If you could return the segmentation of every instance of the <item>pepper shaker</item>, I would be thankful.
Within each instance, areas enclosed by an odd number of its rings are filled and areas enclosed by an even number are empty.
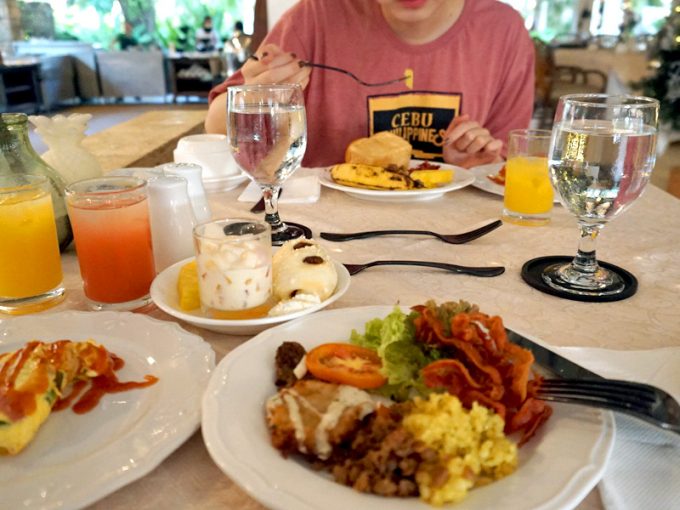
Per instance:
[[[174,263],[192,256],[194,252],[192,231],[197,222],[187,189],[188,189],[187,180],[175,175],[161,175],[148,180],[147,184],[153,248],[156,271],[160,272]]]
[[[202,180],[202,169],[200,165],[189,163],[168,163],[161,167],[163,171],[166,175],[174,175],[182,177],[187,180],[188,188],[188,195],[192,205],[197,223],[203,223],[211,220],[212,214],[207,199]]]

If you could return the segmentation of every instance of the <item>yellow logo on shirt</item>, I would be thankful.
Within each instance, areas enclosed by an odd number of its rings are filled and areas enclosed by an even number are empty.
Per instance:
[[[382,131],[390,131],[406,139],[413,147],[413,157],[421,159],[441,159],[442,154],[443,136],[452,119],[459,114],[462,97],[461,94],[449,94],[417,91],[397,95],[373,96],[368,96],[369,124],[369,135]]]

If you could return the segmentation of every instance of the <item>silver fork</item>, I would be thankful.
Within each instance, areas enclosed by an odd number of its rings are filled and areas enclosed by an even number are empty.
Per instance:
[[[358,239],[363,239],[377,236],[392,235],[428,235],[433,236],[449,244],[463,244],[472,241],[493,231],[502,225],[502,220],[497,220],[488,224],[468,232],[457,234],[441,234],[436,232],[424,230],[381,230],[350,233],[330,233],[324,232],[320,233],[320,237],[327,240],[337,242],[341,242]]]
[[[546,379],[541,384],[538,390],[538,398],[543,400],[578,404],[608,409],[631,415],[663,429],[680,434],[680,406],[674,398],[663,390],[650,385],[625,381],[606,379]]]
[[[347,75],[363,86],[372,87],[384,86],[407,80],[410,76],[405,75],[398,78],[380,82],[367,82],[361,79],[351,72],[345,69],[333,66],[308,61],[300,60],[299,63],[299,67],[313,67],[338,72]],[[249,58],[256,61],[261,60],[255,55],[251,55]]]
[[[437,268],[460,274],[465,274],[482,277],[490,277],[497,276],[504,273],[505,267],[500,266],[494,267],[473,267],[444,263],[428,261],[406,260],[378,260],[360,264],[343,264],[348,271],[350,275],[354,275],[370,267],[382,265],[406,265]]]
[[[313,62],[307,61],[300,61],[300,67],[313,67],[337,72],[345,74],[349,76],[361,85],[369,87],[375,87],[388,85],[407,80],[408,76],[405,75],[394,79],[381,82],[374,82],[372,83],[362,80],[351,72],[345,69],[333,66]]]

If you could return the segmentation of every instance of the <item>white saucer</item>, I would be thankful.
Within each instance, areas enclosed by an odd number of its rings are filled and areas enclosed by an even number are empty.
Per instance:
[[[208,179],[204,178],[203,181],[204,188],[206,192],[218,192],[227,191],[235,188],[244,181],[248,180],[248,176],[240,172],[239,174],[221,177],[211,178]]]
[[[198,327],[221,333],[235,335],[254,335],[270,327],[313,313],[326,307],[340,298],[349,288],[350,276],[346,268],[341,264],[335,261],[334,262],[338,277],[338,281],[334,293],[326,300],[318,304],[296,312],[279,316],[240,320],[223,320],[206,317],[199,309],[187,312],[180,309],[177,288],[177,283],[179,272],[182,266],[194,259],[194,257],[190,257],[167,268],[155,277],[151,287],[151,298],[160,309],[176,318],[180,319]]]

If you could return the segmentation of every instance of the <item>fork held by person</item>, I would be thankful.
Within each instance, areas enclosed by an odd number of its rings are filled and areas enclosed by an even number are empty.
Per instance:
[[[351,141],[383,131],[391,131],[407,140],[413,147],[413,158],[441,160],[465,167],[501,160],[505,153],[504,143],[510,130],[528,127],[533,108],[534,74],[533,45],[520,15],[509,6],[497,0],[345,0],[334,2],[319,0],[301,0],[285,13],[250,60],[239,71],[211,91],[206,127],[207,132],[223,132],[225,128],[225,92],[230,86],[245,83],[298,83],[304,88],[309,137],[303,165],[309,167],[329,166],[344,161],[345,149]],[[314,68],[306,63],[324,65],[325,69]]]

